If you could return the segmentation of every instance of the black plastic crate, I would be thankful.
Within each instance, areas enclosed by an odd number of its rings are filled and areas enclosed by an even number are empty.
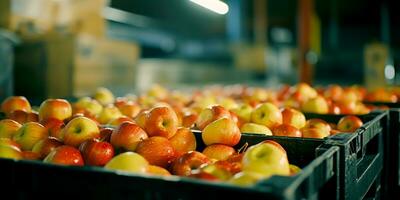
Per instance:
[[[340,199],[379,199],[382,184],[384,152],[384,137],[387,133],[389,116],[387,111],[382,111],[359,116],[365,124],[354,133],[337,134],[326,138],[324,143],[317,153],[323,153],[325,148],[327,149],[333,146],[340,147]],[[308,118],[320,118],[330,122],[336,123],[342,116],[340,115],[309,115]]]
[[[384,163],[384,182],[383,193],[388,196],[385,197],[389,198],[395,196],[400,196],[400,103],[378,102],[368,102],[368,104],[379,106],[385,106],[389,107],[389,127],[388,134],[384,135],[385,150]]]
[[[217,183],[182,177],[163,177],[129,174],[109,171],[102,168],[85,166],[81,167],[60,166],[43,163],[39,161],[33,161],[0,159],[1,170],[0,175],[2,182],[9,182],[4,191],[17,195],[18,199],[41,197],[51,191],[57,191],[62,192],[63,198],[73,198],[126,199],[130,198],[145,199],[224,199],[230,196],[243,199],[316,199],[327,198],[338,199],[339,147],[331,147],[319,155],[315,153],[323,141],[321,140],[301,138],[269,137],[257,135],[250,135],[244,134],[241,141],[236,147],[240,147],[246,143],[252,145],[268,139],[274,140],[281,144],[287,151],[290,162],[301,167],[302,171],[294,176],[274,176],[250,188],[245,188],[229,185],[225,183]],[[199,151],[204,147],[199,132],[195,132],[198,143]],[[24,190],[19,189],[21,185],[25,185]]]

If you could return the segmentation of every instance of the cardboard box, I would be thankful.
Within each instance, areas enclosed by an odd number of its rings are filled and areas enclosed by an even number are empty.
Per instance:
[[[108,39],[100,39],[86,35],[80,35],[77,39],[77,48],[74,72],[74,95],[77,96],[90,95],[98,87],[103,86],[122,94],[130,91],[134,89],[136,73],[136,64],[140,55],[140,49],[137,44],[124,41],[120,41]]]
[[[75,39],[73,35],[67,34],[60,34],[52,32],[53,33],[42,34],[38,35],[22,36],[22,43],[15,48],[15,94],[25,96],[29,99],[36,100],[42,100],[45,98],[64,98],[71,97],[73,92],[72,81],[72,76],[75,52]]]

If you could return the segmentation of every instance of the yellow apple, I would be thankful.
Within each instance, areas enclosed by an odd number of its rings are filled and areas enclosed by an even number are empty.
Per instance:
[[[132,152],[127,152],[120,154],[111,159],[105,166],[106,169],[121,171],[127,172],[140,173],[146,173],[149,165],[148,161],[143,157],[139,154]]]
[[[267,178],[263,175],[255,172],[247,171],[243,171],[234,175],[228,182],[228,183],[240,186],[246,187],[251,186],[255,184],[259,181],[264,178]]]
[[[327,114],[329,111],[329,107],[327,102],[324,97],[320,96],[317,96],[317,97],[310,99],[303,104],[302,107],[302,111],[304,112],[322,114]]]
[[[280,124],[282,124],[282,115],[278,107],[271,103],[265,103],[260,105],[252,112],[251,117],[251,122],[264,125],[268,127],[270,129]]]
[[[114,96],[112,92],[106,88],[102,87],[101,87],[97,89],[94,95],[94,99],[95,99],[103,105],[107,105],[113,103],[114,101]]]
[[[217,120],[212,122],[205,127],[202,133],[202,138],[204,142],[206,145],[217,144],[224,144],[229,146],[233,146],[235,145],[240,141],[241,135],[240,131],[236,123],[230,118],[221,118]]]
[[[111,104],[105,106],[102,110],[100,114],[98,115],[97,120],[102,124],[106,124],[110,122],[110,121],[118,118],[123,116],[121,112],[120,112],[118,108]]]
[[[4,119],[0,121],[0,138],[12,138],[20,127],[21,127],[21,124],[13,120],[9,119]]]
[[[240,106],[234,109],[232,109],[232,113],[233,112],[241,119],[245,122],[250,122],[251,118],[251,114],[253,110],[253,107],[248,104],[241,104]]]
[[[17,143],[21,145],[22,150],[27,151],[31,151],[34,145],[39,141],[43,139],[48,137],[48,132],[46,128],[42,125],[36,122],[28,122],[21,126],[21,127],[14,136],[13,138]]]
[[[272,135],[272,131],[267,127],[263,125],[259,124],[251,123],[244,123],[240,129],[241,133],[250,133],[266,135]]]

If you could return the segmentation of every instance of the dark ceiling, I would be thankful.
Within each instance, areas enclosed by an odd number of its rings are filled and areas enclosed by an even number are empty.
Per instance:
[[[112,0],[112,7],[120,9],[137,14],[147,16],[156,20],[168,30],[179,36],[194,38],[222,38],[226,36],[226,15],[222,16],[214,13],[196,5],[188,0],[134,0],[130,1],[124,0]],[[380,15],[382,2],[387,2],[390,15],[392,38],[394,33],[398,33],[399,24],[394,24],[400,22],[400,15],[396,15],[396,8],[399,8],[400,4],[398,0],[314,0],[317,13],[321,20],[322,27],[328,27],[333,13],[337,12],[337,18],[339,27],[363,30],[372,28],[378,31],[380,27],[381,19]],[[279,26],[283,26],[295,31],[297,22],[297,6],[298,0],[268,0],[268,27]],[[245,23],[244,29],[252,29],[253,11],[253,0],[241,0],[247,13],[243,20]],[[223,0],[228,3],[233,0]]]

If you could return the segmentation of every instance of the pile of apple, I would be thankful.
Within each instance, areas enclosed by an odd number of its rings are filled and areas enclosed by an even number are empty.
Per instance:
[[[28,100],[23,97],[16,96],[7,98],[2,104],[1,109],[9,119],[0,120],[0,157],[4,158],[38,160],[48,163],[78,166],[88,165],[102,167],[113,170],[143,174],[184,176],[216,181],[223,181],[234,184],[243,185],[251,185],[262,179],[275,175],[290,175],[300,171],[298,167],[290,165],[285,151],[278,143],[268,140],[239,151],[233,148],[240,140],[241,134],[237,125],[229,116],[211,122],[205,126],[202,135],[203,142],[207,145],[202,152],[196,151],[196,137],[189,128],[181,127],[176,112],[169,106],[156,106],[137,115],[135,119],[125,116],[114,117],[114,113],[123,112],[117,106],[122,106],[128,103],[119,101],[112,104],[89,98],[84,98],[71,105],[68,101],[61,99],[47,99],[40,106],[38,112],[33,111]],[[84,103],[99,105],[102,109],[96,115],[92,106],[83,107]],[[103,126],[101,122],[118,123],[114,128]]]
[[[1,109],[7,119],[0,120],[0,157],[4,158],[38,160],[48,163],[79,166],[88,165],[129,172],[167,176],[172,175],[184,176],[217,181],[223,181],[240,185],[250,185],[274,175],[291,175],[299,171],[299,167],[289,164],[285,149],[277,143],[269,140],[237,150],[233,147],[240,142],[242,133],[295,137],[323,138],[339,132],[352,132],[364,124],[359,118],[351,115],[343,117],[337,124],[328,123],[320,119],[307,120],[301,111],[323,113],[330,108],[326,97],[319,95],[316,90],[305,84],[300,84],[295,87],[283,90],[279,93],[267,89],[239,87],[223,88],[217,87],[195,92],[189,94],[176,91],[169,91],[157,85],[138,97],[131,95],[117,99],[108,89],[99,88],[92,97],[83,97],[72,103],[62,99],[46,99],[35,112],[26,97],[16,96],[10,97],[2,102]],[[200,152],[197,148],[196,138],[191,129],[201,130],[202,142],[207,146]],[[342,97],[332,102],[342,102]],[[297,105],[289,105],[296,101]]]

